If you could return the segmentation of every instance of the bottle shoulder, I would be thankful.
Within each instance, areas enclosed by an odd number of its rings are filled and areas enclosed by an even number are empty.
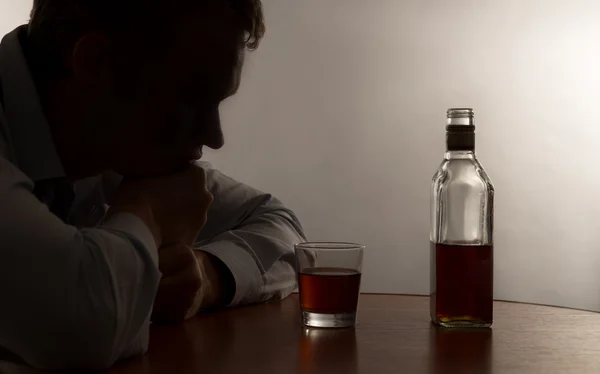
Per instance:
[[[435,186],[436,185],[445,184],[445,185],[458,183],[459,184],[480,184],[493,193],[494,189],[493,184],[490,178],[481,163],[475,158],[470,159],[444,159],[432,179]]]

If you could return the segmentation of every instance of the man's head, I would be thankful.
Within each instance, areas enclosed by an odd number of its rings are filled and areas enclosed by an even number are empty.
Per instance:
[[[54,105],[75,112],[81,133],[91,137],[97,146],[89,148],[93,157],[102,157],[106,167],[127,175],[144,175],[168,173],[184,166],[199,155],[203,145],[219,149],[223,143],[218,108],[220,103],[238,90],[245,48],[255,49],[265,31],[260,0],[34,0],[28,36],[31,53],[30,63],[34,74],[49,83],[49,97],[54,94],[52,87],[57,87],[65,105]]]

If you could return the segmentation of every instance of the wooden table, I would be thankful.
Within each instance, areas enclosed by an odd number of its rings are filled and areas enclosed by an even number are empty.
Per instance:
[[[297,295],[283,301],[200,316],[182,326],[153,328],[148,355],[119,364],[107,373],[116,374],[258,373],[262,374],[313,373],[341,374],[432,373],[502,373],[575,373],[579,374],[600,373],[600,314],[575,310],[534,305],[502,302],[495,302],[495,322],[492,329],[470,330],[436,329],[429,324],[428,297],[379,295],[361,295],[357,328],[336,330],[310,329],[301,328]]]

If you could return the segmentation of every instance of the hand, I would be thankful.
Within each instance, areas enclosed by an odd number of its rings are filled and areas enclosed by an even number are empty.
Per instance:
[[[185,245],[179,244],[167,247],[164,247],[159,250],[159,268],[162,274],[162,278],[160,282],[155,300],[152,316],[152,321],[160,323],[169,324],[178,323],[188,318],[193,311],[197,312],[202,302],[202,296],[201,292],[203,283],[202,274],[192,248]]]
[[[199,251],[194,251],[191,247],[180,244],[161,248],[159,252],[159,268],[163,275],[159,285],[152,316],[154,322],[164,324],[175,324],[194,317],[201,310],[221,305],[224,296],[222,291],[220,270],[214,261],[220,261],[210,255]]]
[[[199,232],[206,222],[208,209],[214,198],[207,189],[206,173],[202,168],[196,165],[191,165],[187,170],[173,175],[158,178],[138,179],[125,178],[117,190],[108,216],[121,212],[129,212],[135,214],[145,222],[154,235],[158,247],[177,244],[192,245],[195,241]]]

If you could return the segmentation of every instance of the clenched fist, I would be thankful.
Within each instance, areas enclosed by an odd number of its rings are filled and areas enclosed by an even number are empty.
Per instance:
[[[193,246],[199,232],[206,223],[208,210],[214,198],[207,188],[207,180],[205,171],[197,165],[191,165],[185,170],[173,175],[156,178],[139,179],[135,178],[125,178],[119,186],[116,192],[108,216],[121,212],[129,212],[135,214],[145,222],[154,235],[158,247],[180,243]]]

